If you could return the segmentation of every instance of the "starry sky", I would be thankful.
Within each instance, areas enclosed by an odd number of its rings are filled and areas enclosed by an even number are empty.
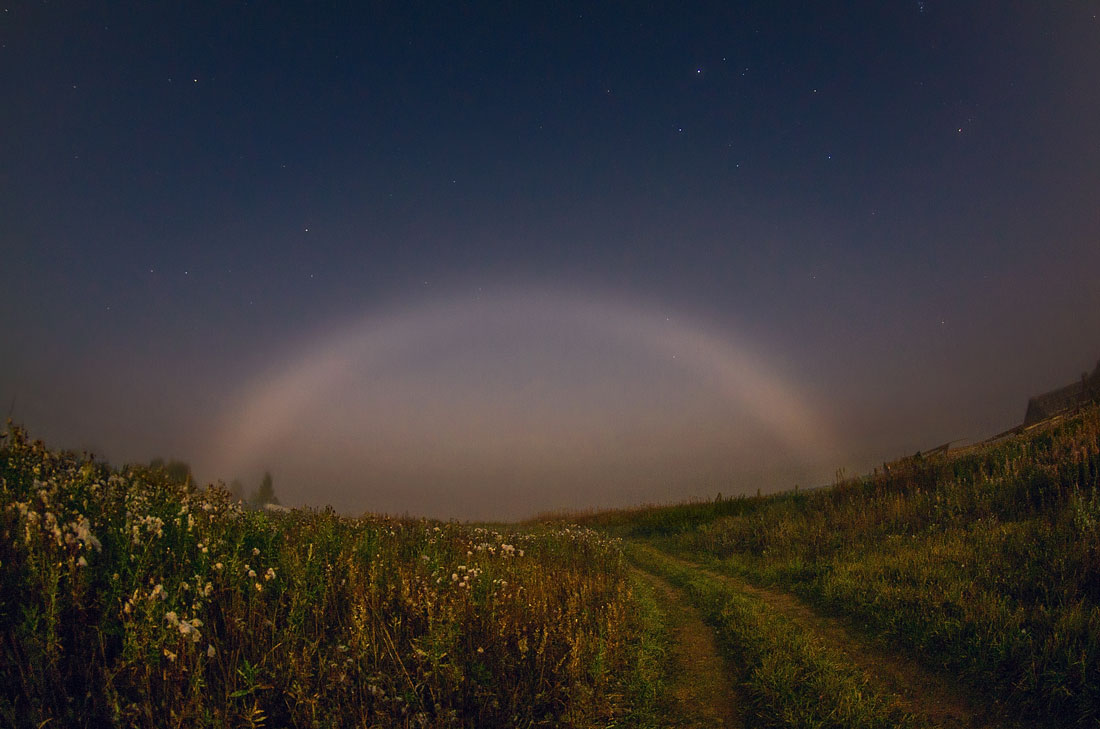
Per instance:
[[[876,1],[859,2],[573,3],[6,2],[0,14],[0,406],[38,438],[122,462],[172,456],[190,461],[199,479],[256,482],[266,468],[283,502],[466,519],[518,518],[539,512],[772,491],[821,483],[948,440],[984,438],[1020,423],[1028,396],[1073,381],[1100,356],[1100,2]]]

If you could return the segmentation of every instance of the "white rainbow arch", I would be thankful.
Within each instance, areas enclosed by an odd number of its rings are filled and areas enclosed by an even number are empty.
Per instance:
[[[362,372],[417,345],[474,327],[521,322],[527,319],[568,323],[611,335],[659,358],[673,361],[708,388],[749,414],[807,462],[822,461],[831,456],[830,437],[820,418],[790,384],[777,375],[745,345],[644,304],[585,293],[545,289],[508,289],[483,294],[454,296],[381,314],[372,314],[335,330],[308,349],[308,355],[288,357],[286,364],[258,378],[226,412],[209,451],[216,474],[240,473],[274,442],[291,432],[303,410],[321,395],[332,392]]]

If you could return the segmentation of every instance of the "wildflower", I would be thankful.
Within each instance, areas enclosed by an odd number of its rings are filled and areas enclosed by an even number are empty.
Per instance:
[[[214,568],[217,571],[222,571],[224,567],[223,563],[219,562],[215,563]]]
[[[82,556],[80,557],[79,557],[77,561],[77,565],[81,567],[86,567],[88,563],[86,559]]]
[[[254,586],[257,592],[262,592],[263,590],[263,586],[259,583],[258,582],[254,584]]]
[[[254,547],[252,550],[252,554],[255,556],[258,556],[260,552],[260,550],[259,549]]]
[[[174,662],[177,658],[177,654],[171,651],[164,647],[163,652],[170,662]]]
[[[216,655],[216,651],[213,645],[208,645],[206,652],[207,658],[212,658]]]
[[[202,624],[200,620],[196,619],[190,620],[192,621],[182,620],[178,621],[178,629],[181,635],[190,635],[193,642],[197,643],[201,639],[201,635],[197,628]]]
[[[276,574],[274,568],[269,567],[266,572],[264,577],[265,581],[269,581],[275,578]]]
[[[167,594],[164,589],[162,583],[157,583],[154,588],[150,595],[150,599],[154,599],[158,598],[164,601],[167,597]]]

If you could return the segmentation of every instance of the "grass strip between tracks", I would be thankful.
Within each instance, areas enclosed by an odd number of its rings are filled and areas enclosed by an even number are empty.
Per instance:
[[[757,725],[766,727],[875,728],[901,727],[913,729],[930,725],[897,706],[896,697],[875,684],[874,678],[864,673],[788,619],[769,610],[763,602],[716,579],[668,559],[652,548],[632,543],[626,548],[629,558],[641,568],[656,574],[684,590],[690,599],[718,631],[719,639],[732,664],[739,673],[744,697]]]

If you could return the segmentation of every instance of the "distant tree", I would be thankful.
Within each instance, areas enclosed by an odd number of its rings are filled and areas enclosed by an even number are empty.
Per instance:
[[[183,461],[177,460],[171,460],[165,465],[164,469],[172,482],[182,484],[191,484],[193,477],[191,468],[189,464]]]
[[[255,491],[250,500],[253,505],[262,507],[266,504],[280,504],[274,492],[273,485],[273,479],[270,472],[265,472],[259,488]]]
[[[189,464],[181,460],[175,459],[166,460],[162,458],[158,457],[151,460],[149,464],[150,469],[163,473],[170,483],[187,485],[191,484],[193,477],[191,468]]]
[[[236,499],[243,500],[245,496],[245,491],[243,483],[238,479],[233,479],[228,487],[230,494]]]

